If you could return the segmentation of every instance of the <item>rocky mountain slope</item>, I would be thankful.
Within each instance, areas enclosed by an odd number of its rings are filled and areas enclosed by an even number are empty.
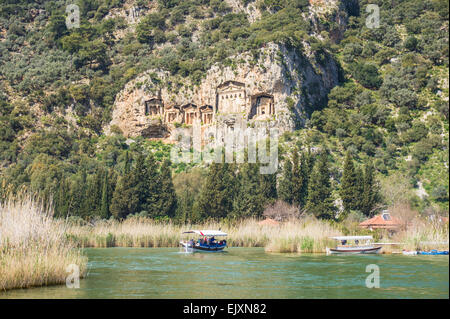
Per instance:
[[[168,145],[156,142],[154,138],[167,140],[174,128],[190,129],[194,118],[207,126],[232,118],[242,118],[254,125],[274,125],[285,132],[280,145],[281,161],[295,148],[329,149],[335,195],[338,200],[344,154],[350,152],[359,164],[373,162],[389,202],[389,189],[401,188],[405,198],[420,211],[448,209],[448,0],[404,0],[395,2],[356,0],[164,0],[152,1],[130,0],[79,0],[80,28],[67,28],[65,8],[70,2],[62,0],[6,1],[0,5],[0,178],[18,188],[22,186],[54,195],[64,180],[69,188],[84,180],[95,182],[95,170],[106,167],[120,175],[123,170],[127,151],[131,153],[141,149],[152,150],[162,159],[168,156]],[[369,4],[379,5],[380,25],[370,29],[365,22],[373,12],[367,9]],[[177,172],[188,168],[183,166],[174,166]]]

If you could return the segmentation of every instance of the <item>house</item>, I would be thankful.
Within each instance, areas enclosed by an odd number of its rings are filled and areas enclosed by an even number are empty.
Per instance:
[[[396,230],[402,225],[401,221],[396,218],[392,216],[386,211],[383,212],[383,213],[367,220],[359,224],[359,227],[366,229],[374,230],[375,229],[381,229]]]

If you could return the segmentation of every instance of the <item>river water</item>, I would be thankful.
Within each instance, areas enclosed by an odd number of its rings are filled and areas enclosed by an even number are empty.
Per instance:
[[[281,254],[265,253],[263,248],[228,248],[226,252],[186,254],[175,248],[93,248],[84,250],[89,258],[89,271],[87,277],[80,281],[80,289],[69,289],[66,285],[16,290],[0,293],[0,298],[193,298],[394,298],[449,298],[449,256],[360,255],[347,256],[315,254]],[[379,288],[366,288],[366,278],[374,273],[365,271],[368,265],[377,265],[379,270]]]

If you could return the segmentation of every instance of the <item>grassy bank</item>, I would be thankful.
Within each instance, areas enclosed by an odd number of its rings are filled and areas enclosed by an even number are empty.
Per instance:
[[[65,283],[67,275],[66,268],[71,264],[79,265],[80,275],[84,275],[86,271],[87,259],[73,243],[67,240],[65,233],[67,225],[63,222],[53,219],[50,212],[45,209],[29,198],[21,201],[12,201],[0,206],[0,291],[4,290]]]
[[[330,223],[313,219],[306,219],[289,221],[276,226],[268,225],[259,225],[257,220],[251,219],[227,225],[215,223],[208,223],[200,225],[191,225],[181,226],[169,223],[157,223],[147,218],[133,218],[120,222],[113,220],[95,222],[95,225],[73,225],[67,229],[67,236],[76,243],[83,247],[178,247],[182,231],[190,229],[221,229],[228,233],[228,245],[236,247],[265,247],[266,251],[277,252],[325,252],[326,245],[330,243],[328,237],[341,234],[336,228],[332,227]]]

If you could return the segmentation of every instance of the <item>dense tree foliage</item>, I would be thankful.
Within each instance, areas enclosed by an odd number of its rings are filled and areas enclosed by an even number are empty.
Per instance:
[[[241,6],[255,5],[261,14],[250,17],[243,11],[234,10],[223,0],[185,0],[133,1],[140,18],[133,27],[124,17],[110,12],[124,12],[125,0],[77,0],[81,13],[80,28],[66,27],[66,1],[7,1],[0,5],[0,167],[1,197],[9,190],[29,189],[52,201],[58,216],[79,216],[83,218],[124,218],[132,214],[140,214],[158,219],[173,218],[182,221],[198,221],[204,218],[260,216],[263,207],[278,198],[323,218],[335,217],[334,200],[342,199],[345,210],[358,210],[368,216],[377,212],[382,202],[378,180],[388,180],[398,172],[407,178],[412,194],[405,195],[423,212],[428,207],[448,211],[448,155],[448,28],[448,0],[341,1],[339,18],[347,23],[339,24],[334,13],[313,21],[309,19],[310,2],[306,0],[240,0]],[[103,134],[103,129],[110,121],[115,98],[125,84],[144,71],[154,68],[170,72],[178,81],[169,85],[177,93],[189,79],[198,84],[212,65],[218,63],[234,67],[240,62],[232,57],[241,52],[250,52],[256,59],[260,48],[271,42],[281,43],[321,63],[328,59],[337,60],[340,84],[332,89],[324,103],[305,106],[311,114],[302,128],[288,136],[280,150],[284,152],[279,171],[271,175],[258,174],[258,164],[239,165],[215,164],[197,171],[189,164],[172,164],[168,162],[171,146],[139,138],[128,142],[114,126],[109,137]],[[380,6],[380,28],[366,27],[366,7],[368,3]],[[414,193],[420,180],[429,196],[420,200]],[[329,155],[317,155],[317,149],[329,148]]]
[[[336,209],[333,202],[329,168],[328,167],[328,154],[327,150],[323,150],[315,164],[312,172],[311,173],[308,191],[308,195],[306,207],[306,211],[319,218],[331,219],[335,218],[335,213]]]

